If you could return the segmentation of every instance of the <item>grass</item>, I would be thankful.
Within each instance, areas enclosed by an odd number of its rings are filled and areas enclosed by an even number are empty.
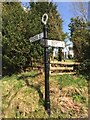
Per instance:
[[[79,87],[87,86],[87,80],[85,79],[86,78],[81,75],[78,76],[66,75],[67,74],[60,76],[55,77],[57,76],[51,77],[52,80],[56,79],[61,87],[71,86],[71,85]]]
[[[6,76],[1,79],[2,83],[2,116],[5,118],[48,118],[48,116],[46,112],[44,107],[45,95],[44,89],[45,85],[44,80],[44,76],[42,75],[38,75],[38,72],[34,71],[30,71],[32,72],[26,72],[19,74],[15,75],[14,73],[12,76]],[[88,83],[84,76],[78,75],[80,76],[65,75],[61,75],[63,76],[55,76],[51,77],[50,75],[50,93],[51,113],[50,118],[68,118],[87,117],[88,115]]]

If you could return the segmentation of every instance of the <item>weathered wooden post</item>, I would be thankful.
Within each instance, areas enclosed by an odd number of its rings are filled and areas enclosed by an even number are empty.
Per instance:
[[[44,67],[45,71],[45,108],[49,116],[50,116],[50,101],[49,88],[49,57],[48,50],[47,37],[47,26],[46,26],[48,18],[48,15],[45,13],[42,17],[42,22],[44,25],[43,31],[44,35],[44,63],[45,69]]]

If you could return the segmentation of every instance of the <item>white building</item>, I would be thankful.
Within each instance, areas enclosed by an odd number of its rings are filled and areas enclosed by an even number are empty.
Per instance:
[[[74,57],[73,44],[73,43],[68,40],[68,42],[65,42],[65,47],[62,48],[62,49],[63,57],[62,55],[63,59],[69,59]],[[57,57],[58,55],[58,48],[54,48],[53,55],[53,57]]]
[[[67,59],[69,59],[74,57],[74,55],[73,46],[71,45],[67,45],[69,46],[65,46],[65,48],[63,50],[64,54],[64,58]],[[69,57],[70,55],[70,58]]]

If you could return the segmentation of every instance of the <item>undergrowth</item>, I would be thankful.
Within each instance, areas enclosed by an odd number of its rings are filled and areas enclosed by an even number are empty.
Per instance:
[[[24,72],[20,74],[14,74],[11,76],[6,76],[1,79],[2,83],[2,117],[5,118],[48,118],[47,112],[46,112],[44,107],[45,97],[45,90],[44,76],[42,75],[38,75],[38,72],[34,71],[30,71],[32,72]],[[57,76],[51,77],[50,75],[50,103],[51,113],[50,118],[68,118],[87,117],[88,115],[88,83],[84,76],[80,75],[79,76],[73,75],[75,76],[69,75],[63,75],[61,76]]]

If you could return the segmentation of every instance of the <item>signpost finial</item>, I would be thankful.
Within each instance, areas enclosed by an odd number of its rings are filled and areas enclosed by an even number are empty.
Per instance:
[[[49,15],[45,13],[46,14],[43,14],[42,18],[42,22],[45,26],[47,24],[48,16]]]

